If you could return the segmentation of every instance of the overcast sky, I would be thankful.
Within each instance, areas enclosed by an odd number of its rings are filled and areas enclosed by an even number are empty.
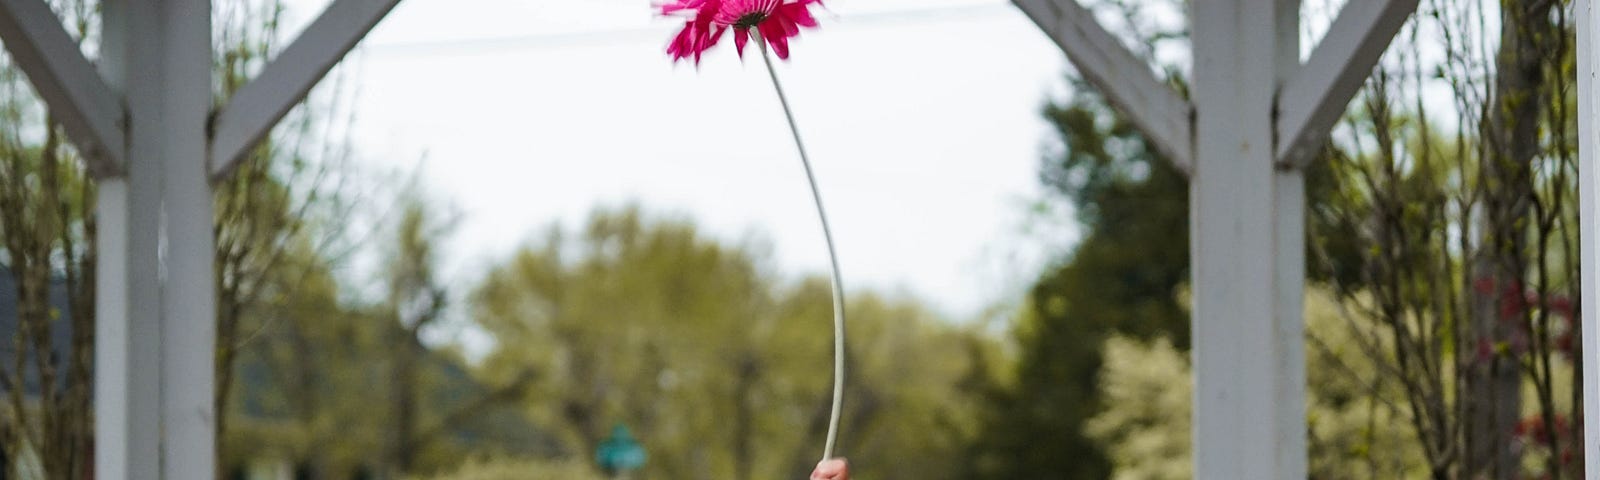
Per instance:
[[[662,50],[678,22],[654,17],[647,0],[405,0],[375,31],[343,70],[356,95],[356,140],[362,157],[382,168],[421,168],[426,187],[465,215],[452,245],[447,271],[460,282],[476,281],[487,264],[504,258],[554,220],[576,227],[597,205],[643,204],[648,210],[693,218],[720,238],[736,242],[758,233],[771,242],[775,264],[787,273],[826,273],[826,254],[800,165],[761,63],[753,57],[741,63],[729,45],[709,55],[699,69],[671,63]],[[781,71],[810,151],[832,219],[847,285],[913,294],[960,318],[1016,295],[1038,268],[1040,244],[1066,245],[1071,232],[1023,234],[1028,203],[1039,197],[1035,170],[1047,127],[1038,114],[1044,98],[1061,93],[1065,58],[1035,26],[1006,2],[993,0],[833,0],[822,17],[823,29],[803,33]],[[307,0],[295,6],[302,21],[326,3]]]

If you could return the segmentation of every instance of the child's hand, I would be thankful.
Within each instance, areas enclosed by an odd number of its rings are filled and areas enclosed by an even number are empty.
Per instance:
[[[842,458],[826,459],[819,463],[810,476],[810,480],[849,480],[848,465],[846,460]]]

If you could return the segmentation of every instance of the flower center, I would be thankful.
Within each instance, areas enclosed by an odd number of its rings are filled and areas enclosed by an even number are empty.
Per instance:
[[[757,11],[753,12],[747,13],[739,17],[734,24],[735,27],[744,28],[754,28],[768,17],[768,13]]]

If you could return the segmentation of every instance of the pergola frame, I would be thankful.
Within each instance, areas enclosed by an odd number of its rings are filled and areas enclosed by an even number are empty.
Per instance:
[[[390,11],[400,0],[336,0],[303,33],[219,109],[212,106],[212,24],[210,0],[102,0],[102,50],[97,72],[44,0],[0,0],[0,39],[87,160],[99,186],[95,374],[95,469],[97,478],[142,480],[211,478],[215,476],[215,298],[212,225],[212,182],[227,175],[291,108]]]
[[[102,0],[103,43],[98,68],[85,57],[44,0],[0,0],[0,39],[86,159],[99,184],[95,462],[97,477],[141,480],[210,478],[216,474],[213,412],[215,327],[211,183],[226,176],[290,109],[401,0],[337,0],[255,78],[218,109],[211,104],[211,0]],[[1195,476],[1202,479],[1278,479],[1306,477],[1305,368],[1303,346],[1304,230],[1304,168],[1419,0],[1350,0],[1304,65],[1299,60],[1299,0],[1191,0],[1194,61],[1192,103],[1177,94],[1094,20],[1076,0],[1012,0],[1060,46],[1081,73],[1141,129],[1161,153],[1191,175]],[[1600,299],[1600,222],[1600,179],[1594,165],[1600,146],[1600,105],[1593,99],[1600,52],[1593,44],[1600,17],[1593,0],[1579,0],[1579,73],[1583,292]],[[1582,348],[1586,411],[1600,413],[1600,348]],[[1595,347],[1600,339],[1600,312],[1584,308],[1582,345]],[[1600,476],[1600,442],[1585,442],[1589,478]],[[1600,436],[1600,414],[1585,417],[1585,436]]]
[[[1183,100],[1110,35],[1074,0],[1013,0],[1062,47],[1074,65],[1178,167],[1190,173],[1194,411],[1192,438],[1196,479],[1282,479],[1307,477],[1304,332],[1305,200],[1303,170],[1419,1],[1415,0],[1350,0],[1304,64],[1299,61],[1299,0],[1192,0],[1190,16],[1193,57],[1191,101]]]

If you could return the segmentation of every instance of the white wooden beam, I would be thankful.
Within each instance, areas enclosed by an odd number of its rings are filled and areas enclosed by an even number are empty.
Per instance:
[[[1197,114],[1195,170],[1191,177],[1192,343],[1195,388],[1192,432],[1195,478],[1205,480],[1267,480],[1306,478],[1305,360],[1303,348],[1304,224],[1305,201],[1302,171],[1276,167],[1272,92],[1298,65],[1298,0],[1192,0],[1191,23],[1194,54],[1193,97]]]
[[[101,178],[97,182],[95,389],[94,399],[95,421],[95,467],[96,477],[139,480],[160,478],[160,373],[159,302],[159,283],[151,280],[159,275],[159,246],[160,204],[158,180],[140,169],[141,175],[128,174]],[[111,85],[127,87],[129,52],[129,0],[101,0],[101,20],[100,70]],[[138,195],[133,195],[135,183],[139,184]]]
[[[136,220],[159,218],[159,198],[148,194],[138,198],[130,196],[129,178],[109,177],[97,181],[96,296],[94,427],[95,431],[94,465],[97,478],[160,479],[160,414],[159,369],[151,367],[160,363],[159,331],[147,322],[136,324],[134,318],[158,317],[159,305],[150,302],[157,283],[149,280],[159,269],[155,255],[136,256],[132,242],[137,237],[142,251],[149,252],[157,240],[157,223],[134,224]],[[149,290],[140,295],[142,301],[136,306],[132,303],[135,289]],[[138,209],[145,209],[141,219]]]
[[[102,274],[97,302],[96,443],[96,477],[136,480],[201,480],[215,477],[215,315],[211,192],[208,179],[206,130],[211,104],[211,39],[210,0],[104,0],[102,4],[105,35],[102,64],[109,80],[126,90],[129,115],[126,176],[103,179],[97,211],[101,222],[97,268]]]
[[[1091,12],[1079,5],[1077,0],[1013,0],[1015,4],[1054,40],[1081,74],[1102,93],[1113,107],[1131,119],[1150,142],[1181,170],[1187,172],[1191,170],[1193,150],[1193,108],[1173,88],[1157,79],[1146,64],[1131,53],[1098,23]]]
[[[1337,18],[1305,64],[1299,67],[1278,92],[1277,157],[1280,164],[1301,166],[1310,161],[1355,94],[1363,84],[1396,34],[1417,6],[1419,0],[1351,0],[1345,4]]]
[[[1600,162],[1600,111],[1600,50],[1595,42],[1600,41],[1600,0],[1579,0],[1575,10],[1578,27],[1577,59],[1578,69],[1580,183],[1581,303],[1581,341],[1579,361],[1583,371],[1584,427],[1584,452],[1586,479],[1600,478],[1600,439],[1600,407]]]
[[[238,91],[217,115],[210,153],[211,176],[214,180],[227,176],[269,132],[273,126],[319,82],[400,0],[336,0],[292,43],[267,65],[260,75]]]
[[[148,138],[160,138],[166,154],[159,158],[145,158],[144,168],[159,166],[162,185],[163,245],[161,302],[163,433],[162,466],[165,480],[211,480],[216,476],[216,332],[213,199],[207,167],[207,130],[212,104],[211,0],[143,0],[160,6],[146,7],[161,10],[162,29],[158,34],[166,44],[161,99],[162,117],[158,123],[139,119],[135,131]]]
[[[98,177],[112,175],[121,171],[124,144],[125,109],[119,94],[108,87],[64,28],[59,18],[43,0],[0,0],[0,38],[19,68],[25,73],[54,118],[59,121],[88,163],[89,170]]]

